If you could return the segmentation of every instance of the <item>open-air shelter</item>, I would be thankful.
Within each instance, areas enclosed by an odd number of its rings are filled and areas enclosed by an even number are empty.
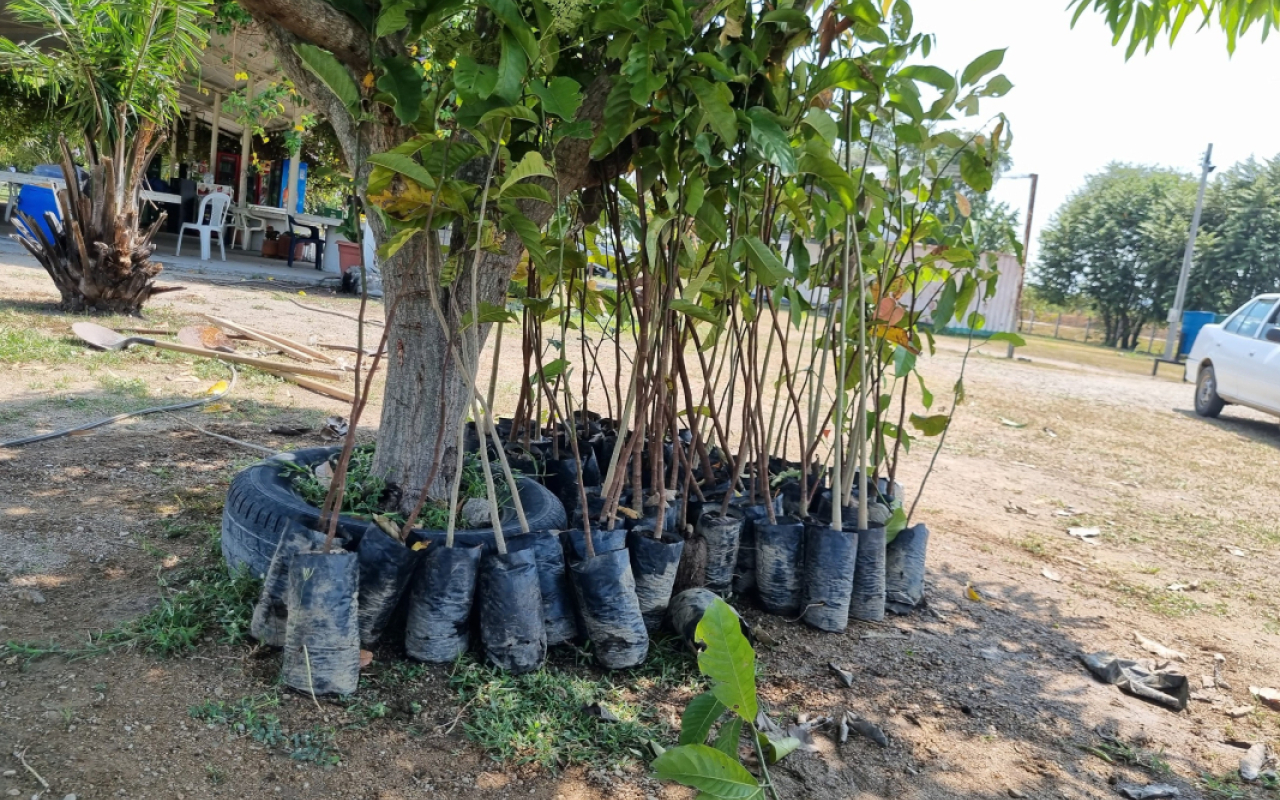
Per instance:
[[[342,220],[300,213],[297,206],[300,165],[300,136],[289,154],[287,175],[282,175],[281,189],[276,206],[257,201],[266,199],[252,186],[251,165],[255,123],[269,135],[291,130],[301,120],[304,110],[296,96],[280,96],[278,113],[266,120],[243,121],[224,109],[224,100],[238,91],[250,99],[283,78],[274,56],[254,26],[243,26],[228,34],[212,33],[200,60],[199,71],[180,87],[180,104],[187,134],[180,150],[179,122],[175,119],[169,134],[168,150],[162,154],[164,179],[173,181],[183,178],[201,184],[209,174],[213,175],[212,183],[234,195],[236,214],[260,219],[280,229],[288,228],[288,208],[296,222],[324,229],[326,242],[323,267],[325,272],[338,272],[337,228]],[[0,36],[16,41],[36,41],[49,32],[20,23],[7,13],[5,0],[0,0]],[[171,207],[171,216],[181,221],[195,210],[189,199],[174,192],[145,192],[150,202]],[[239,154],[222,151],[219,147],[220,138],[228,135],[239,138]],[[196,132],[203,127],[210,132],[208,152],[196,152]],[[35,183],[34,176],[15,176],[13,184]],[[6,208],[6,222],[13,211]]]

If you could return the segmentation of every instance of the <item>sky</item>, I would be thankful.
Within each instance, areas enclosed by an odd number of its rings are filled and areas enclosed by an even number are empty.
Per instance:
[[[1280,103],[1275,102],[1275,84],[1280,81],[1280,35],[1262,43],[1256,29],[1238,43],[1235,55],[1228,57],[1225,36],[1218,30],[1195,31],[1190,20],[1171,49],[1164,39],[1147,55],[1140,50],[1126,63],[1123,44],[1115,47],[1100,15],[1088,10],[1073,30],[1064,0],[912,0],[916,31],[936,33],[936,47],[928,61],[951,71],[962,69],[971,59],[991,49],[1008,47],[1001,70],[1015,85],[1006,98],[982,101],[980,121],[999,111],[1008,115],[1014,135],[1010,176],[1035,172],[1039,175],[1030,258],[1037,260],[1039,231],[1070,194],[1081,187],[1086,177],[1113,161],[1160,165],[1197,173],[1206,144],[1213,143],[1213,163],[1221,170],[1252,155],[1262,160],[1280,154]],[[992,196],[1018,210],[1024,223],[1030,180],[1005,177],[995,186]]]

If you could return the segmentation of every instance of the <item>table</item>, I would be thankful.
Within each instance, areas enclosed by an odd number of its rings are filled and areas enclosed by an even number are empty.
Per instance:
[[[338,228],[344,224],[342,219],[303,213],[288,214],[285,209],[269,206],[250,204],[247,209],[250,215],[264,220],[268,219],[282,223],[284,228],[288,228],[288,219],[291,215],[293,220],[300,224],[323,228],[325,243],[322,265],[322,272],[340,273],[337,243],[338,239]]]
[[[43,186],[57,190],[63,189],[66,181],[62,178],[14,172],[0,172],[0,181],[9,184],[9,201],[6,205],[5,222],[9,222],[16,207],[16,186],[29,185]],[[140,193],[141,198],[160,205],[167,204],[181,205],[182,200],[181,195],[144,189]]]

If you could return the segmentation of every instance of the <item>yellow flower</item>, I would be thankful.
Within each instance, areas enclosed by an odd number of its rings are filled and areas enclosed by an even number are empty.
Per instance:
[[[375,84],[375,78],[374,73],[370,70],[363,79],[362,84],[366,90],[372,89]]]
[[[430,61],[426,60],[422,61],[423,72],[428,72],[432,70],[432,65]]]
[[[294,127],[294,131],[300,132],[304,132],[305,130],[305,126],[301,124],[296,124]]]
[[[448,65],[451,69],[456,67],[457,61],[456,63],[456,59],[451,59]]]
[[[234,79],[237,81],[247,81],[249,76],[248,76],[247,72],[242,71],[235,73]]]
[[[302,296],[306,296],[306,292],[301,290],[299,290],[298,293],[298,295]]]

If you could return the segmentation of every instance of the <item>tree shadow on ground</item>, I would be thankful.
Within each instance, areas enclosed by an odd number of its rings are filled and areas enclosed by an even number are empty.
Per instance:
[[[839,717],[845,708],[881,726],[889,736],[890,747],[882,749],[853,732],[847,745],[827,745],[820,753],[797,753],[773,769],[785,797],[928,798],[1084,798],[1116,795],[1110,782],[1168,782],[1182,787],[1185,797],[1199,795],[1180,775],[1199,775],[1205,768],[1184,754],[1165,754],[1147,739],[1147,729],[1180,722],[1172,711],[1128,696],[1092,678],[1079,657],[1091,648],[1081,639],[1108,628],[1101,617],[1076,615],[1056,601],[1009,580],[930,565],[929,608],[907,617],[890,617],[882,624],[852,623],[844,635],[823,634],[761,614],[748,615],[763,629],[780,632],[784,644],[762,655],[767,671],[763,692],[779,716],[798,712]],[[845,690],[829,666],[830,662],[855,674],[853,687]],[[964,586],[980,582],[986,600],[977,603],[965,597]],[[1139,658],[1146,653],[1122,652],[1121,657]]]

